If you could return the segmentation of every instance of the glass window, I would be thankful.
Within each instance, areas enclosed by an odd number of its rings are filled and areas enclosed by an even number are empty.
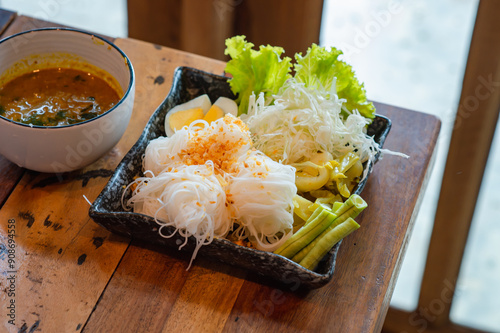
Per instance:
[[[437,148],[438,152],[434,168],[413,232],[390,305],[411,312],[417,307],[419,291],[427,253],[451,131],[460,95],[463,77],[479,0],[444,0],[440,1],[418,0],[411,1],[397,0],[355,0],[351,1],[325,0],[320,43],[325,46],[334,46],[343,50],[346,61],[352,65],[360,81],[364,82],[368,98],[376,101],[436,115],[442,120],[442,128]],[[500,225],[498,221],[500,202],[500,175],[492,171],[500,168],[499,153],[500,137],[497,133],[478,203],[454,302],[451,315],[453,320],[459,324],[500,330],[500,320],[493,309],[500,309],[500,289],[496,281],[500,280],[500,258],[497,254],[500,240]]]
[[[467,243],[450,316],[453,322],[487,331],[500,332],[500,317],[497,313],[500,309],[500,260],[500,177],[500,127],[500,120],[497,124],[496,130],[476,207]]]

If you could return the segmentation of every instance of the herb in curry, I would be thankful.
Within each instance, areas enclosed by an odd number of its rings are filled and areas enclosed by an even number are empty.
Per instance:
[[[37,70],[17,77],[8,82],[0,88],[0,115],[17,122],[39,126],[60,126],[78,123],[94,118],[112,108],[120,99],[119,94],[103,79],[93,74],[76,69],[64,68],[50,68]]]

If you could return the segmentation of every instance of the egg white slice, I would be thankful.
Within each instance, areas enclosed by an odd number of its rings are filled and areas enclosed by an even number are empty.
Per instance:
[[[203,111],[204,116],[211,107],[211,103],[210,99],[206,93],[193,99],[185,103],[177,105],[167,112],[165,119],[165,132],[168,137],[172,136],[175,132],[170,123],[170,119],[172,115],[178,112],[185,111],[190,109],[201,108]]]
[[[229,98],[225,97],[219,97],[214,104],[215,105],[221,108],[225,114],[229,113],[236,117],[238,116],[238,107],[237,103],[233,100]]]

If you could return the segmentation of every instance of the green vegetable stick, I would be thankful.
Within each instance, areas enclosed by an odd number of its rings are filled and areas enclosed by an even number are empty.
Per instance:
[[[334,212],[337,216],[337,217],[326,230],[324,230],[321,234],[293,256],[292,260],[298,263],[312,250],[321,237],[327,233],[340,224],[344,222],[349,218],[355,219],[367,206],[367,203],[358,195],[353,194],[342,204],[343,205]]]
[[[317,266],[320,261],[331,249],[335,244],[355,230],[357,230],[360,226],[352,218],[348,218],[348,219],[331,230],[326,234],[322,236],[312,250],[301,260],[299,264],[305,268],[311,270],[315,270]]]
[[[323,207],[319,207],[315,209],[311,215],[306,221],[304,225],[306,225],[313,221],[319,216],[321,212],[325,210],[325,208]]]
[[[332,212],[336,214],[336,215],[340,215],[337,213],[338,209],[344,204],[341,202],[337,201],[332,204]]]
[[[320,234],[329,226],[336,217],[337,216],[329,211],[330,210],[323,209],[316,218],[312,221],[303,226],[299,231],[290,237],[281,247],[277,249],[274,253],[281,255],[288,258],[291,258]]]
[[[339,216],[341,215],[348,210],[349,210],[354,206],[360,212],[365,208],[367,207],[367,204],[360,196],[356,194],[352,194],[342,205],[340,208],[335,211],[335,213]]]

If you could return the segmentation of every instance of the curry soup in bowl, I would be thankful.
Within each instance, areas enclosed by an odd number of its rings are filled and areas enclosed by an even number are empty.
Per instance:
[[[28,169],[44,172],[65,172],[81,168],[95,161],[113,147],[122,136],[130,120],[135,92],[135,79],[132,65],[127,56],[114,44],[100,37],[74,29],[48,28],[29,31],[8,37],[0,41],[0,153],[13,162]]]
[[[103,79],[99,76],[79,69],[57,67],[45,69],[38,69],[15,78],[0,87],[0,115],[17,122],[41,126],[59,126],[79,123],[93,118],[112,108],[120,99],[122,95]]]

